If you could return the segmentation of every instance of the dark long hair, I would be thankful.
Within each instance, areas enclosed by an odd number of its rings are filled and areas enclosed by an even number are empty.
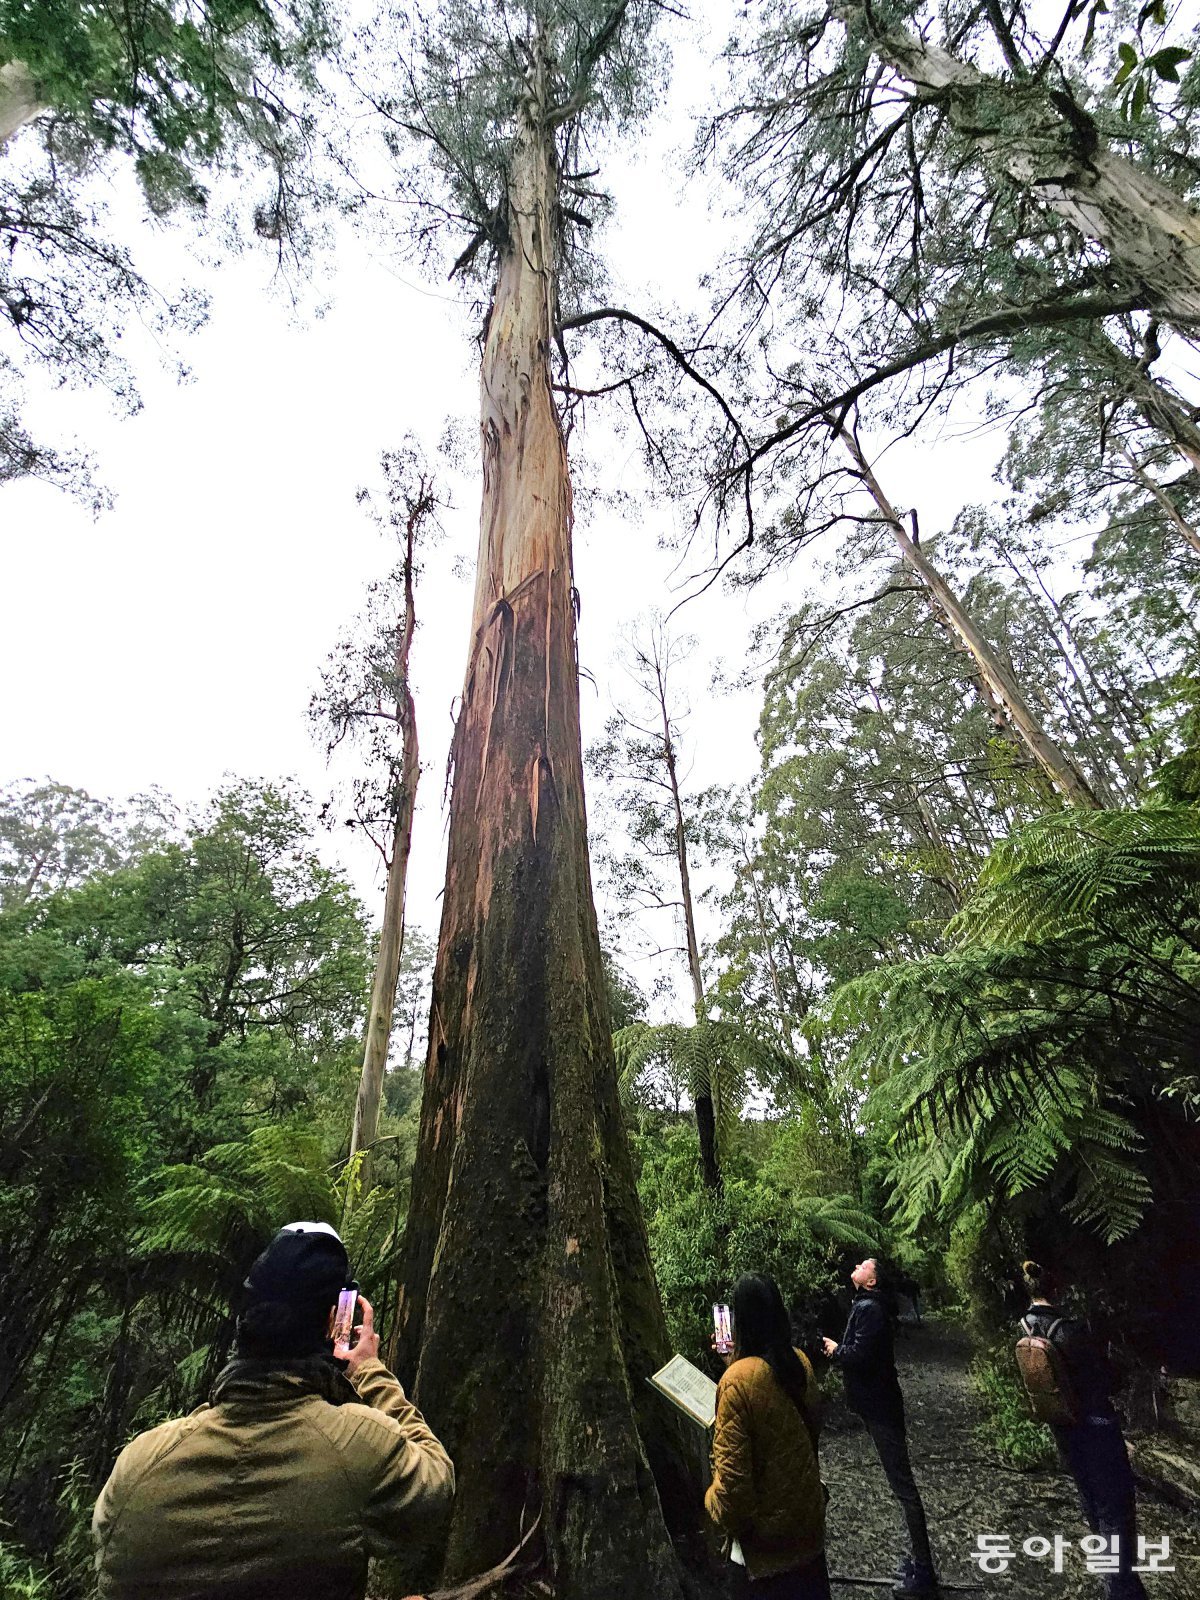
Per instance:
[[[737,1280],[732,1293],[731,1303],[735,1357],[757,1356],[765,1360],[783,1389],[795,1405],[806,1425],[810,1426],[807,1404],[807,1373],[792,1344],[789,1318],[778,1286],[772,1279],[754,1274],[744,1274]]]

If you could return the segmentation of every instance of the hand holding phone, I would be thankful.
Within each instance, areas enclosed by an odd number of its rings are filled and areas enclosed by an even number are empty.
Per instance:
[[[379,1359],[380,1338],[374,1327],[372,1305],[360,1294],[358,1301],[362,1311],[362,1323],[354,1328],[355,1341],[348,1352],[346,1370],[347,1376],[353,1380],[359,1369],[367,1362]]]
[[[356,1286],[350,1286],[340,1291],[333,1326],[333,1353],[336,1359],[347,1359],[350,1354],[354,1315],[359,1297]]]
[[[717,1353],[722,1356],[731,1354],[734,1348],[731,1327],[730,1309],[726,1303],[713,1303],[714,1347]]]

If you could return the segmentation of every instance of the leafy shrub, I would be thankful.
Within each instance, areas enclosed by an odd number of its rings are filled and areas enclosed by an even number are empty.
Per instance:
[[[697,1142],[691,1126],[681,1123],[634,1139],[641,1166],[639,1188],[646,1214],[652,1254],[673,1347],[697,1363],[708,1363],[712,1302],[728,1299],[735,1279],[743,1272],[759,1272],[775,1279],[797,1324],[812,1322],[815,1305],[835,1287],[834,1245],[820,1234],[804,1207],[733,1163],[727,1165],[723,1195],[715,1196],[700,1183]]]
[[[982,1440],[997,1450],[1006,1463],[1021,1470],[1030,1470],[1050,1463],[1056,1458],[1053,1440],[1048,1428],[1031,1417],[1023,1389],[1014,1371],[1011,1350],[996,1348],[975,1360],[970,1370],[973,1384],[983,1403],[987,1418],[977,1431]]]
[[[17,1547],[0,1537],[0,1594],[7,1600],[52,1600],[54,1592],[51,1577],[44,1567],[31,1559]]]

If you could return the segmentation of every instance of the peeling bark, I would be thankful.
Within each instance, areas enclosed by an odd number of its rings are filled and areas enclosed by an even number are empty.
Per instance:
[[[903,77],[920,94],[944,107],[951,126],[1018,184],[1106,251],[1114,267],[1133,281],[1144,285],[1162,316],[1184,329],[1194,329],[1200,319],[1200,212],[1152,174],[1109,149],[1082,108],[1067,105],[1068,116],[1046,86],[1033,80],[1015,82],[996,79],[901,27],[885,24],[860,0],[835,0],[834,12],[851,32],[867,41],[875,55]]]
[[[454,738],[449,854],[431,1012],[430,1046],[395,1337],[397,1362],[455,1461],[459,1482],[443,1571],[452,1580],[502,1560],[539,1512],[547,1566],[558,1600],[610,1600],[614,1595],[680,1596],[682,1578],[667,1530],[697,1525],[701,1490],[689,1442],[644,1380],[669,1352],[620,1110],[586,844],[571,557],[571,488],[548,362],[556,282],[557,170],[542,69],[533,77],[509,171],[507,233],[487,325],[481,375],[483,495],[476,591],[466,680]]]
[[[977,627],[951,587],[915,541],[909,535],[852,435],[841,429],[838,433],[861,479],[893,533],[904,560],[919,577],[935,605],[974,660],[985,697],[1002,709],[1006,722],[1040,768],[1069,803],[1088,809],[1099,809],[1099,803],[1081,770],[1047,733],[1025,699],[1015,679]]]

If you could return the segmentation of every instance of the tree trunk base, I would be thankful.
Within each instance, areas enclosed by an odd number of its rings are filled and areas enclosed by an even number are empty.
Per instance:
[[[372,1564],[365,1600],[558,1600],[558,1594],[541,1553],[526,1563],[498,1568],[447,1586],[441,1586],[416,1593],[410,1592],[407,1584],[392,1585],[388,1580],[385,1562]],[[693,1549],[677,1547],[686,1600],[730,1600],[737,1592],[739,1570],[723,1559],[704,1540],[697,1540]],[[635,1600],[648,1600],[640,1595]]]

